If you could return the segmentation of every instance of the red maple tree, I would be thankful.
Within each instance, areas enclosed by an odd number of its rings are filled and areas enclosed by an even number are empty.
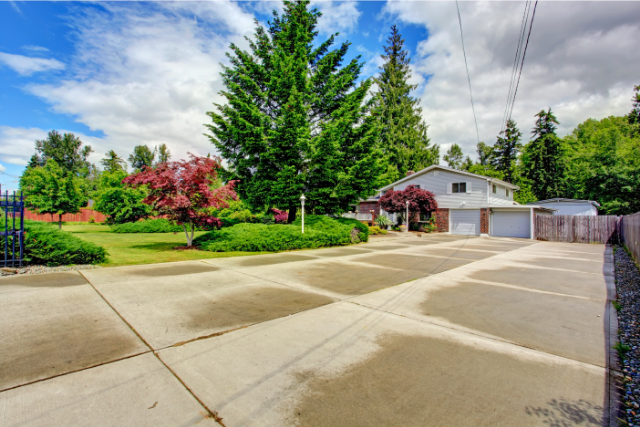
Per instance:
[[[227,200],[238,200],[234,188],[234,180],[219,188],[212,190],[211,186],[217,177],[217,169],[221,168],[221,158],[200,157],[189,153],[190,159],[166,162],[161,164],[154,168],[146,167],[143,171],[124,178],[123,183],[134,188],[145,186],[148,191],[148,195],[142,202],[152,206],[154,211],[183,226],[187,239],[187,247],[192,246],[193,239],[196,226],[221,227],[220,220],[208,214],[207,208],[228,208]]]
[[[410,218],[412,214],[423,213],[427,214],[433,212],[437,209],[437,204],[434,193],[421,189],[414,185],[409,185],[403,190],[399,191],[389,190],[380,199],[380,206],[385,212],[405,214],[407,207],[406,202],[409,201],[409,206]]]

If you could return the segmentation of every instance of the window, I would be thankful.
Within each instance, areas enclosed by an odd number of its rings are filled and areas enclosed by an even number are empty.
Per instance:
[[[506,197],[509,197],[509,189],[505,189],[505,193]]]
[[[497,194],[497,185],[495,184],[492,185],[492,190],[493,194]]]
[[[452,192],[455,193],[466,193],[466,183],[464,182],[462,183],[453,183],[452,186]]]

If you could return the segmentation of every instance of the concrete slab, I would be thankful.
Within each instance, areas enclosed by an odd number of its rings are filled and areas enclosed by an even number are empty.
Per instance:
[[[30,290],[36,290],[44,288],[60,288],[65,287],[87,285],[87,280],[75,270],[70,272],[65,272],[46,274],[24,275],[4,277],[0,278],[0,294],[7,292]]]
[[[111,283],[115,283],[127,281],[133,283],[161,281],[175,281],[190,280],[191,276],[200,276],[205,273],[212,273],[222,268],[199,261],[187,261],[158,264],[151,264],[106,268],[86,270],[82,270],[82,275],[86,277],[92,284]]]
[[[531,254],[519,254],[519,257],[510,257],[509,260],[528,266],[533,266],[541,268],[546,268],[573,271],[596,274],[603,274],[611,268],[611,263],[605,263],[604,260],[587,260],[564,256],[557,256],[553,257],[543,256],[534,256]]]
[[[396,244],[396,245],[392,244],[382,245],[383,244],[377,245],[372,244],[370,245],[365,245],[366,249],[370,250],[381,251],[388,251],[407,248],[407,246],[403,245]]]
[[[418,271],[393,269],[370,264],[349,262],[328,259],[322,260],[261,267],[244,268],[242,272],[257,278],[263,279],[340,299],[351,296],[364,294],[419,278],[426,275]]]
[[[96,285],[100,292],[113,306],[152,347],[156,349],[250,325],[255,323],[280,317],[333,302],[329,297],[294,289],[265,281],[232,270],[222,270],[209,273],[188,275],[179,280],[172,277],[162,280],[135,282],[103,283]]]
[[[59,426],[212,426],[218,425],[205,410],[153,354],[146,354],[0,393],[0,425],[5,427],[40,426],[44,427]]]
[[[501,342],[463,333],[344,302],[341,302],[217,337],[163,350],[158,354],[203,402],[222,416],[226,426],[433,426],[560,425],[563,420],[580,418],[582,425],[599,425],[603,415],[605,369]]]
[[[355,248],[342,248],[336,249],[330,248],[321,250],[313,251],[313,256],[324,257],[342,257],[370,253],[373,251],[367,249],[354,247]]]
[[[430,256],[419,256],[400,253],[393,253],[389,254],[386,253],[382,254],[376,254],[359,256],[350,260],[352,262],[361,262],[385,267],[419,272],[423,276],[432,274],[436,274],[468,264],[473,261],[453,258],[449,258]]]
[[[606,354],[608,347],[605,338],[603,323],[606,301],[550,294],[463,280],[446,279],[436,275],[418,281],[351,299],[356,303],[429,322],[511,342],[531,348],[606,368]]]
[[[239,267],[260,266],[310,260],[317,259],[309,254],[305,251],[301,253],[292,253],[270,254],[243,257],[223,258],[219,258],[204,260],[206,263],[218,266],[234,268]]]
[[[67,373],[141,353],[149,350],[131,330],[89,285],[50,288],[45,283],[45,287],[34,290],[6,292],[0,300],[0,390]],[[61,277],[55,275],[54,281]]]

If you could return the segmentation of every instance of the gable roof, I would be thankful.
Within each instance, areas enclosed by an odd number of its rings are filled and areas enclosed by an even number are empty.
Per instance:
[[[418,176],[426,173],[430,171],[435,169],[439,169],[451,172],[486,180],[490,182],[510,188],[517,191],[521,188],[516,185],[506,182],[496,178],[492,178],[487,176],[476,174],[447,167],[439,165],[432,165],[419,171],[403,178],[380,189],[380,191],[385,191],[390,189],[395,186],[410,180]]]
[[[550,203],[555,203],[559,202],[566,203],[589,203],[594,206],[596,207],[600,207],[600,204],[596,201],[579,199],[559,198],[555,198],[551,199],[548,199],[540,201],[533,202],[528,204],[534,205]]]

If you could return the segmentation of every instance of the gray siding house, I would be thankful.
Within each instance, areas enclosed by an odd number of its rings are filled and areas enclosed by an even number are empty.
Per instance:
[[[435,194],[438,205],[436,217],[439,230],[459,235],[486,235],[508,237],[533,238],[534,215],[539,214],[552,214],[553,209],[535,205],[521,205],[513,200],[513,195],[520,187],[501,180],[437,165],[433,165],[415,173],[410,173],[405,177],[379,190],[377,195],[361,203],[366,203],[367,213],[371,207],[371,203],[390,190],[403,190],[410,185],[416,185]],[[382,213],[395,220],[395,214],[387,213],[378,209]]]
[[[598,216],[598,211],[599,203],[595,201],[563,198],[552,199],[544,200],[531,203],[531,205],[536,205],[551,208],[556,210],[555,215],[566,215],[589,216]]]

